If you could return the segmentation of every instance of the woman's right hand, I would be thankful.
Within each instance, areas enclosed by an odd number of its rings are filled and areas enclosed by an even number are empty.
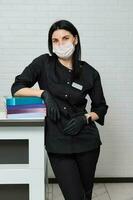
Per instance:
[[[60,114],[59,109],[56,103],[53,99],[51,95],[48,91],[47,92],[46,90],[42,92],[41,97],[44,101],[46,104],[46,114],[49,118],[50,117],[51,120],[56,121],[60,119]]]

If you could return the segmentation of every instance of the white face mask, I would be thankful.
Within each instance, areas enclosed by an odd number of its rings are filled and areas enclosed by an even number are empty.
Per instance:
[[[58,46],[57,48],[57,46],[53,46],[53,51],[59,58],[68,59],[73,53],[75,49],[75,46],[71,43],[66,43],[68,44]]]

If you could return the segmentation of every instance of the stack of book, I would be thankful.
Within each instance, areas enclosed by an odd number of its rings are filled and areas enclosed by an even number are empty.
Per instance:
[[[6,100],[7,118],[10,119],[44,119],[44,118],[46,114],[46,105],[42,99],[38,97],[7,97]]]

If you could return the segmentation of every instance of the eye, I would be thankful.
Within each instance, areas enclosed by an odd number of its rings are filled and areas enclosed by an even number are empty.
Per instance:
[[[68,37],[64,37],[64,40],[68,40],[70,38]]]
[[[53,39],[52,41],[53,43],[57,43],[58,40],[57,39]]]

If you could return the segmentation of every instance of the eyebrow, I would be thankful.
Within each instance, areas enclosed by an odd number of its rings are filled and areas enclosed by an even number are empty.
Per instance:
[[[62,37],[67,37],[71,35],[66,35]],[[54,38],[51,39],[58,39],[56,38],[52,37]]]

